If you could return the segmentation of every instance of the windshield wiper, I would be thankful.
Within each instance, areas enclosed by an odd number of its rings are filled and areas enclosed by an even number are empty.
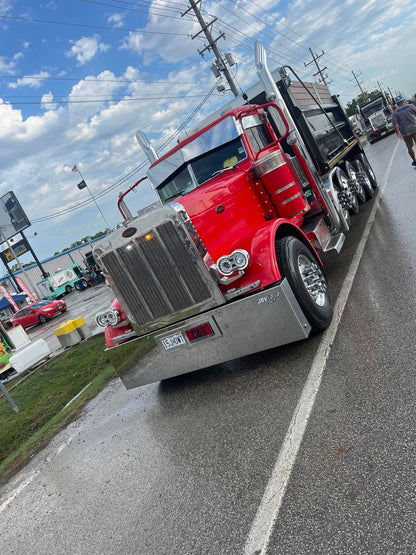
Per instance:
[[[221,169],[216,171],[211,174],[210,178],[219,175],[228,170],[235,169],[236,167],[236,165],[231,165],[233,166],[229,166],[226,168]]]

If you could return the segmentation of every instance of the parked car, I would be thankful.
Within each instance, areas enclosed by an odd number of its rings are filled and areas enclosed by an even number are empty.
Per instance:
[[[66,311],[67,310],[67,306],[65,302],[61,300],[41,300],[26,306],[14,314],[11,320],[13,326],[21,325],[25,328],[37,324],[43,324],[53,317]]]

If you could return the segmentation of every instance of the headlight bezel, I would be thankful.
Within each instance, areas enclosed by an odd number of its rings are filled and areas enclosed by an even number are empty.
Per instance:
[[[121,320],[121,316],[120,312],[117,308],[111,307],[98,313],[95,317],[95,321],[98,326],[105,329],[109,326],[114,326],[118,324]]]
[[[244,249],[235,249],[231,254],[222,256],[218,259],[216,265],[218,270],[221,274],[225,276],[229,276],[236,272],[245,270],[248,266],[250,262],[250,257],[248,252]]]

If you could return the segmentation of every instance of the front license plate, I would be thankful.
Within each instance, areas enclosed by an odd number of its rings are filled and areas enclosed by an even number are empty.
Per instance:
[[[178,333],[173,334],[162,339],[161,340],[162,344],[166,350],[182,345],[186,343],[182,333],[178,332]]]

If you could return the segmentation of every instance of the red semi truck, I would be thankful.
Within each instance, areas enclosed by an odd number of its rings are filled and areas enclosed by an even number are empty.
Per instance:
[[[264,49],[256,44],[256,62],[260,83],[248,91],[240,106],[233,107],[189,135],[159,159],[143,138],[151,163],[147,175],[162,204],[139,218],[127,216],[123,198],[119,202],[125,225],[110,235],[95,248],[94,253],[105,272],[117,298],[109,309],[97,315],[97,322],[105,328],[108,356],[128,389],[306,338],[312,330],[324,330],[329,324],[334,311],[321,258],[323,254],[339,253],[350,225],[350,215],[358,211],[360,203],[374,196],[375,176],[339,102],[325,87],[299,81],[290,84],[287,68],[271,75],[267,68]]]

